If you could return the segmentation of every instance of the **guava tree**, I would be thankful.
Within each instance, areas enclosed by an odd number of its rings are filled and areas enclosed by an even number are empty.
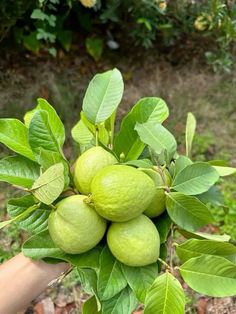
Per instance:
[[[123,83],[122,74],[116,69],[95,75],[87,88],[78,122],[72,129],[72,136],[81,154],[73,168],[63,153],[63,145],[65,141],[65,130],[62,122],[53,107],[45,99],[39,99],[36,107],[24,115],[24,123],[14,118],[0,119],[0,142],[13,151],[14,155],[4,158],[0,162],[0,180],[12,185],[19,191],[18,197],[7,200],[7,209],[10,219],[0,223],[0,229],[14,222],[30,236],[22,247],[22,253],[33,259],[43,259],[50,264],[65,261],[71,264],[77,271],[83,289],[92,296],[84,303],[83,314],[128,314],[133,312],[139,303],[144,304],[144,314],[172,313],[184,314],[185,296],[181,283],[186,282],[188,286],[199,293],[215,297],[231,296],[236,294],[236,246],[231,242],[229,235],[213,235],[202,231],[204,226],[215,221],[210,211],[211,205],[225,207],[223,197],[217,185],[223,177],[235,173],[236,169],[226,165],[224,161],[196,162],[191,159],[191,148],[196,126],[194,114],[188,113],[185,133],[186,147],[186,155],[178,154],[176,138],[162,125],[169,115],[168,107],[162,99],[155,97],[148,97],[140,99],[122,120],[118,132],[115,134],[115,120],[117,107],[121,101],[123,92]],[[179,267],[175,264],[176,254],[181,262]],[[124,230],[127,238],[123,238]]]

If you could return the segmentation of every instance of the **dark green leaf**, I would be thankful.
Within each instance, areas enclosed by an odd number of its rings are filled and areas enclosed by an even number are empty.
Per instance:
[[[167,239],[168,235],[169,234],[172,222],[167,212],[164,212],[164,213],[155,219],[154,222],[158,230],[160,237],[160,243],[165,243]]]
[[[93,296],[87,300],[83,303],[83,307],[82,312],[84,314],[98,314],[101,312],[98,312],[97,301],[95,296]]]
[[[157,263],[142,267],[131,267],[123,264],[122,267],[124,274],[129,285],[135,294],[138,300],[142,303],[144,303],[144,302],[148,288],[151,286],[158,274],[158,265]]]
[[[134,294],[130,288],[126,286],[126,288],[122,290],[119,294],[115,295],[114,297],[102,303],[102,314],[129,314],[133,312],[136,308],[138,304],[138,302]]]
[[[166,204],[168,213],[171,219],[179,226],[184,229],[188,231],[194,231],[211,222],[214,220],[211,214],[206,206],[194,196],[190,196],[177,192],[167,193],[167,197]]]
[[[31,213],[19,220],[18,223],[19,227],[27,231],[29,231],[33,233],[37,233],[47,228],[47,220],[49,216],[50,212],[51,209],[45,205],[41,205],[41,206]],[[11,199],[8,201],[7,206],[7,210],[9,214],[11,217],[15,217],[21,214],[27,210],[31,206],[35,205],[35,200],[33,196],[31,195],[27,195],[19,198]]]
[[[188,157],[181,155],[176,159],[175,165],[174,176],[175,176],[187,166],[193,164],[193,163]]]
[[[38,164],[23,157],[19,156],[14,156],[12,157],[7,157],[1,160],[0,161],[0,181],[2,181],[7,182],[11,184],[28,188],[30,188],[36,179],[39,177],[40,173],[40,169]]]
[[[217,186],[212,186],[209,190],[201,194],[197,195],[197,198],[205,204],[210,203],[216,206],[224,206],[225,203],[223,194],[221,192]]]
[[[127,284],[127,282],[123,274],[122,269],[120,262],[115,259],[109,250],[107,246],[105,246],[100,256],[100,266],[98,274],[98,286],[97,286],[99,298],[101,300],[107,300],[111,298],[122,290]]]
[[[141,159],[139,160],[131,160],[124,163],[125,164],[139,168],[153,168],[153,166],[152,162],[148,159]]]
[[[102,54],[103,50],[103,39],[99,38],[95,38],[91,37],[90,39],[89,36],[86,40],[85,45],[86,43],[86,49],[88,53],[92,56],[95,61],[99,61],[100,58]]]

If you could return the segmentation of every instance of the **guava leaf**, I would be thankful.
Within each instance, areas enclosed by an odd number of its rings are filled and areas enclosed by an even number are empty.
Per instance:
[[[204,204],[195,197],[182,194],[178,192],[167,193],[167,197],[166,204],[167,210],[170,217],[177,225],[184,229],[188,231],[195,231],[205,225],[214,221],[212,216],[205,204]]]
[[[47,228],[47,222],[51,209],[45,205],[42,204],[41,206],[34,211],[29,214],[21,219],[19,219],[18,223],[19,227],[27,231],[29,231],[33,233],[37,233]],[[35,205],[35,200],[33,196],[31,195],[26,195],[18,198],[10,199],[7,204],[7,209],[8,213],[11,217],[15,217],[26,211],[31,206]]]
[[[175,176],[187,166],[193,164],[193,163],[188,157],[181,155],[176,159],[175,164],[174,176]]]
[[[98,314],[102,312],[98,311],[97,302],[97,301],[95,296],[93,296],[87,300],[83,303],[82,313],[85,314]]]
[[[52,166],[45,171],[34,183],[30,190],[37,199],[42,202],[48,205],[50,204],[57,199],[62,192],[63,191],[65,182],[64,181],[64,167],[62,163],[59,163]]]
[[[163,154],[163,152],[166,152],[167,156],[168,162],[172,159],[175,153],[177,148],[177,144],[175,139],[173,135],[164,127],[162,125],[152,121],[149,121],[145,123],[136,123],[135,130],[137,131],[142,142],[146,144],[151,147],[151,148],[157,155]]]
[[[218,172],[219,176],[224,177],[224,176],[228,176],[236,173],[236,168],[232,167],[220,166],[213,166],[214,169]]]
[[[39,98],[37,100],[37,107],[35,108],[40,109],[45,111],[48,113],[49,121],[50,126],[53,134],[57,140],[60,146],[61,146],[64,144],[65,138],[65,131],[64,126],[61,120],[56,111],[45,99]]]
[[[221,256],[235,263],[236,259],[236,248],[233,244],[210,240],[206,240],[190,239],[180,245],[177,246],[176,251],[178,256],[181,260],[181,261],[185,262],[191,258],[196,257],[203,255],[206,255]]]
[[[135,294],[138,300],[142,303],[144,303],[147,291],[154,281],[157,276],[159,271],[158,268],[158,264],[156,263],[154,264],[149,265],[142,267],[132,267],[122,264],[122,266],[123,272],[129,285]]]
[[[97,287],[99,299],[102,300],[107,300],[111,298],[122,290],[127,284],[127,282],[123,274],[122,270],[121,263],[114,258],[107,246],[105,246],[102,251],[100,257],[100,265],[98,275],[98,283]]]
[[[86,145],[90,145],[91,143],[94,139],[94,137],[92,133],[88,128],[83,121],[84,120],[79,120],[77,124],[73,127],[71,131],[72,137],[76,143],[77,142],[79,144]]]
[[[86,117],[92,124],[96,125],[104,121],[111,116],[114,111],[118,106],[121,100],[123,94],[124,86],[123,80],[120,71],[115,68],[115,69],[99,74],[95,75],[91,82],[90,82],[84,98],[82,107]]]
[[[216,183],[219,178],[217,171],[213,167],[206,163],[202,162],[196,162],[198,163],[191,164],[187,166],[181,171],[177,174],[172,183],[172,188],[177,191],[183,193],[187,195],[196,195],[205,192],[212,186]]]
[[[64,174],[65,186],[63,187],[67,187],[69,185],[70,181],[69,175],[70,171],[69,167],[69,163],[63,158],[61,154],[57,152],[53,152],[40,148],[39,156],[38,157],[38,161],[41,166],[41,168],[44,172],[45,171],[52,166],[58,163],[62,163],[64,167]]]
[[[96,247],[85,253],[79,254],[68,254],[63,251],[55,245],[50,236],[48,230],[45,230],[31,237],[23,244],[22,251],[24,255],[33,259],[38,259],[51,258],[65,261],[70,263],[74,266],[81,268],[79,269],[85,268],[89,268],[97,270],[99,266],[99,259],[101,252],[101,247]]]
[[[194,115],[190,112],[189,112],[187,116],[186,129],[185,133],[186,151],[186,156],[189,157],[191,156],[191,152],[192,144],[196,128],[196,119]]]
[[[202,256],[190,259],[181,266],[180,267],[180,271],[181,275],[188,286],[199,293],[204,294],[208,296],[215,297],[221,297],[234,296],[236,291],[236,265],[233,263],[222,257],[216,256],[206,255],[202,255]]]
[[[50,124],[48,111],[42,110],[38,110],[33,116],[30,123],[29,128],[29,142],[32,149],[37,158],[39,158],[41,148],[42,149],[60,153],[63,157],[63,155],[59,141],[54,133]]]
[[[210,203],[216,206],[225,206],[225,204],[224,197],[222,193],[217,186],[212,186],[209,190],[203,193],[196,196],[199,200],[206,204]]]
[[[124,314],[131,313],[135,310],[138,305],[138,302],[132,290],[128,287],[124,288],[119,294],[115,295],[113,298],[109,299],[106,301],[102,302],[102,313],[105,314]]]
[[[31,160],[35,161],[35,157],[34,156],[31,148],[29,144],[28,134],[28,130],[26,126],[19,120],[15,119],[9,119],[0,119],[0,142],[15,152]]]
[[[153,166],[152,162],[148,159],[141,159],[137,160],[131,160],[124,163],[124,164],[132,166],[139,168],[153,168]]]
[[[159,216],[153,221],[157,228],[159,233],[160,238],[160,242],[161,244],[166,242],[168,235],[170,232],[170,230],[172,222],[169,216],[166,211],[161,215]]]
[[[203,232],[190,232],[182,229],[178,229],[178,232],[182,235],[187,239],[192,239],[190,238],[199,239],[206,239],[216,241],[227,242],[229,241],[231,237],[230,236],[226,234],[220,235],[214,234],[210,234]]]
[[[125,117],[122,121],[120,129],[118,133],[115,138],[114,145],[114,150],[118,157],[122,152],[125,156],[125,161],[127,161],[138,158],[142,152],[145,146],[140,139],[138,134],[135,128],[136,122],[143,123],[150,121],[156,123],[161,123],[166,120],[169,114],[168,108],[165,102],[161,98],[153,97],[147,97],[141,99],[136,103],[132,109]]]
[[[0,161],[0,181],[8,182],[8,183],[19,186],[27,188],[31,187],[34,182],[38,177],[40,173],[40,169],[38,164],[24,157],[20,156],[13,156],[11,157],[7,157],[1,160]]]
[[[157,278],[152,285],[148,291],[146,296],[144,314],[173,314],[171,313],[180,314],[184,314],[185,302],[185,296],[184,291],[180,283],[173,275],[167,272]]]

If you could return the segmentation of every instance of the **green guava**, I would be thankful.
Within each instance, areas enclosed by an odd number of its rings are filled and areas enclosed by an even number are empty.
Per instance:
[[[76,187],[81,194],[87,195],[91,192],[90,189],[92,180],[98,171],[106,166],[114,164],[118,162],[114,156],[110,153],[101,147],[97,146],[89,149],[82,154],[77,160],[75,164],[74,173],[74,182]]]
[[[148,206],[152,200],[155,194],[155,185],[152,179],[142,172],[132,167],[124,165],[115,165],[111,166],[108,166],[99,171],[92,181],[91,188],[92,197],[91,198],[99,215],[109,220],[120,222],[129,220],[140,215]]]
[[[142,169],[143,173],[144,172],[152,178],[155,183],[156,187],[156,191],[154,196],[151,202],[147,208],[144,212],[144,214],[151,218],[152,218],[156,217],[160,215],[165,211],[166,207],[166,197],[165,193],[164,188],[159,188],[165,186],[170,186],[171,184],[171,177],[167,169],[164,169],[162,175],[158,172],[152,169]]]
[[[56,206],[56,210],[50,214],[48,222],[49,233],[54,243],[60,248],[67,253],[73,254],[77,254],[85,252],[91,249],[97,245],[103,237],[106,230],[106,220],[99,216],[95,210],[84,202],[86,196],[80,195],[74,195],[61,200]]]
[[[107,236],[107,240],[108,246],[114,256],[121,262],[129,266],[144,266],[156,262],[159,256],[160,250],[160,239],[158,231],[154,224],[148,217],[144,215],[139,216],[126,222],[118,222],[112,223],[108,230]]]

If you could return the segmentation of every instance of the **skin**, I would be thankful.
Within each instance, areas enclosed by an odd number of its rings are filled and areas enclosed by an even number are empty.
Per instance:
[[[70,268],[70,265],[66,263],[48,264],[40,260],[36,261],[26,257],[21,253],[1,265],[0,266],[0,313],[9,314],[15,314],[28,306],[30,302],[43,292],[51,281],[59,277],[64,272]]]

